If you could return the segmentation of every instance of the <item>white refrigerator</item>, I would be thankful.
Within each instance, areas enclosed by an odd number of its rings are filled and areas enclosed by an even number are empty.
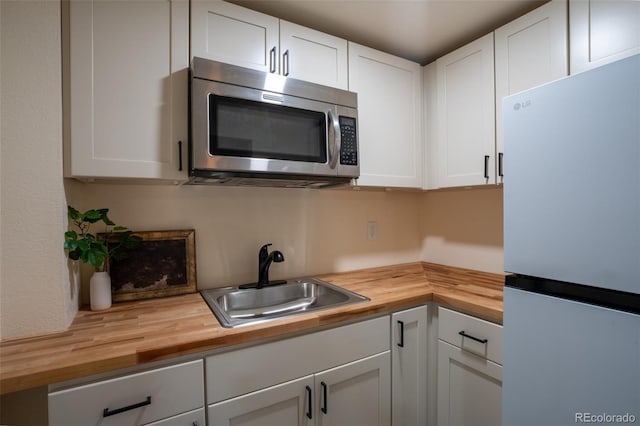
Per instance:
[[[640,424],[640,54],[507,97],[503,101],[505,145],[504,154],[504,249],[506,278],[504,296],[503,399],[503,425]]]

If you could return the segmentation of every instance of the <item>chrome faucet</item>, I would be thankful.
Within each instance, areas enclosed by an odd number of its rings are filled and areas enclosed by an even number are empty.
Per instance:
[[[269,281],[269,269],[272,262],[280,263],[284,261],[284,256],[279,250],[275,250],[269,253],[267,248],[273,244],[269,243],[262,246],[259,252],[259,257],[258,280],[256,288],[261,288],[265,286],[283,284],[287,281]]]

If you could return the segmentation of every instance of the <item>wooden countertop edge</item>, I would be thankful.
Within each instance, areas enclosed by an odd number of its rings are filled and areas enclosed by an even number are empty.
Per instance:
[[[154,342],[133,352],[123,350],[115,356],[93,357],[88,360],[25,373],[21,372],[9,377],[0,370],[0,395],[73,379],[107,372],[151,362],[160,361],[179,356],[211,351],[231,346],[275,338],[283,338],[291,335],[384,314],[433,301],[443,304],[497,323],[502,323],[502,301],[485,298],[468,294],[463,290],[449,289],[446,283],[439,282],[433,286],[429,284],[426,273],[421,280],[411,281],[414,288],[412,296],[394,295],[393,279],[402,281],[403,277],[393,272],[415,266],[413,264],[374,268],[360,271],[323,275],[331,278],[336,284],[352,290],[354,286],[347,280],[366,275],[367,271],[384,275],[370,280],[359,278],[354,280],[359,284],[370,282],[382,286],[389,285],[381,293],[374,295],[376,301],[302,315],[293,319],[283,319],[244,328],[222,330],[211,334],[211,330],[205,329],[195,338],[177,342],[171,340],[165,344]],[[496,274],[490,274],[458,268],[421,263],[426,269],[437,268],[437,273],[442,273],[441,269],[459,271],[463,274],[488,276],[493,281],[488,284],[492,291],[498,291],[500,276]],[[23,340],[53,338],[60,335],[70,334],[67,330],[59,333],[27,338]],[[12,339],[7,342],[14,343],[22,339]],[[415,269],[407,274],[415,276]],[[360,293],[367,296],[366,291]]]

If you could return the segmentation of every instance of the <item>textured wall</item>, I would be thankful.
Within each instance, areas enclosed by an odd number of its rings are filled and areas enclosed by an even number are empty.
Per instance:
[[[1,13],[1,65],[0,98],[2,106],[1,123],[1,206],[0,223],[1,237],[0,304],[2,321],[0,336],[6,338],[63,329],[68,325],[77,310],[73,292],[69,285],[67,262],[62,248],[63,232],[66,228],[66,205],[62,173],[62,132],[60,28],[60,3],[56,1],[4,1],[0,1]]]

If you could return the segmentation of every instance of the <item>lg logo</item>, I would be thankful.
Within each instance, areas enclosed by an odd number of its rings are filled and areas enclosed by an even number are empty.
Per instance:
[[[519,102],[518,102],[513,105],[513,109],[516,111],[518,111],[522,108],[526,108],[532,105],[530,100],[525,100],[527,101]]]

